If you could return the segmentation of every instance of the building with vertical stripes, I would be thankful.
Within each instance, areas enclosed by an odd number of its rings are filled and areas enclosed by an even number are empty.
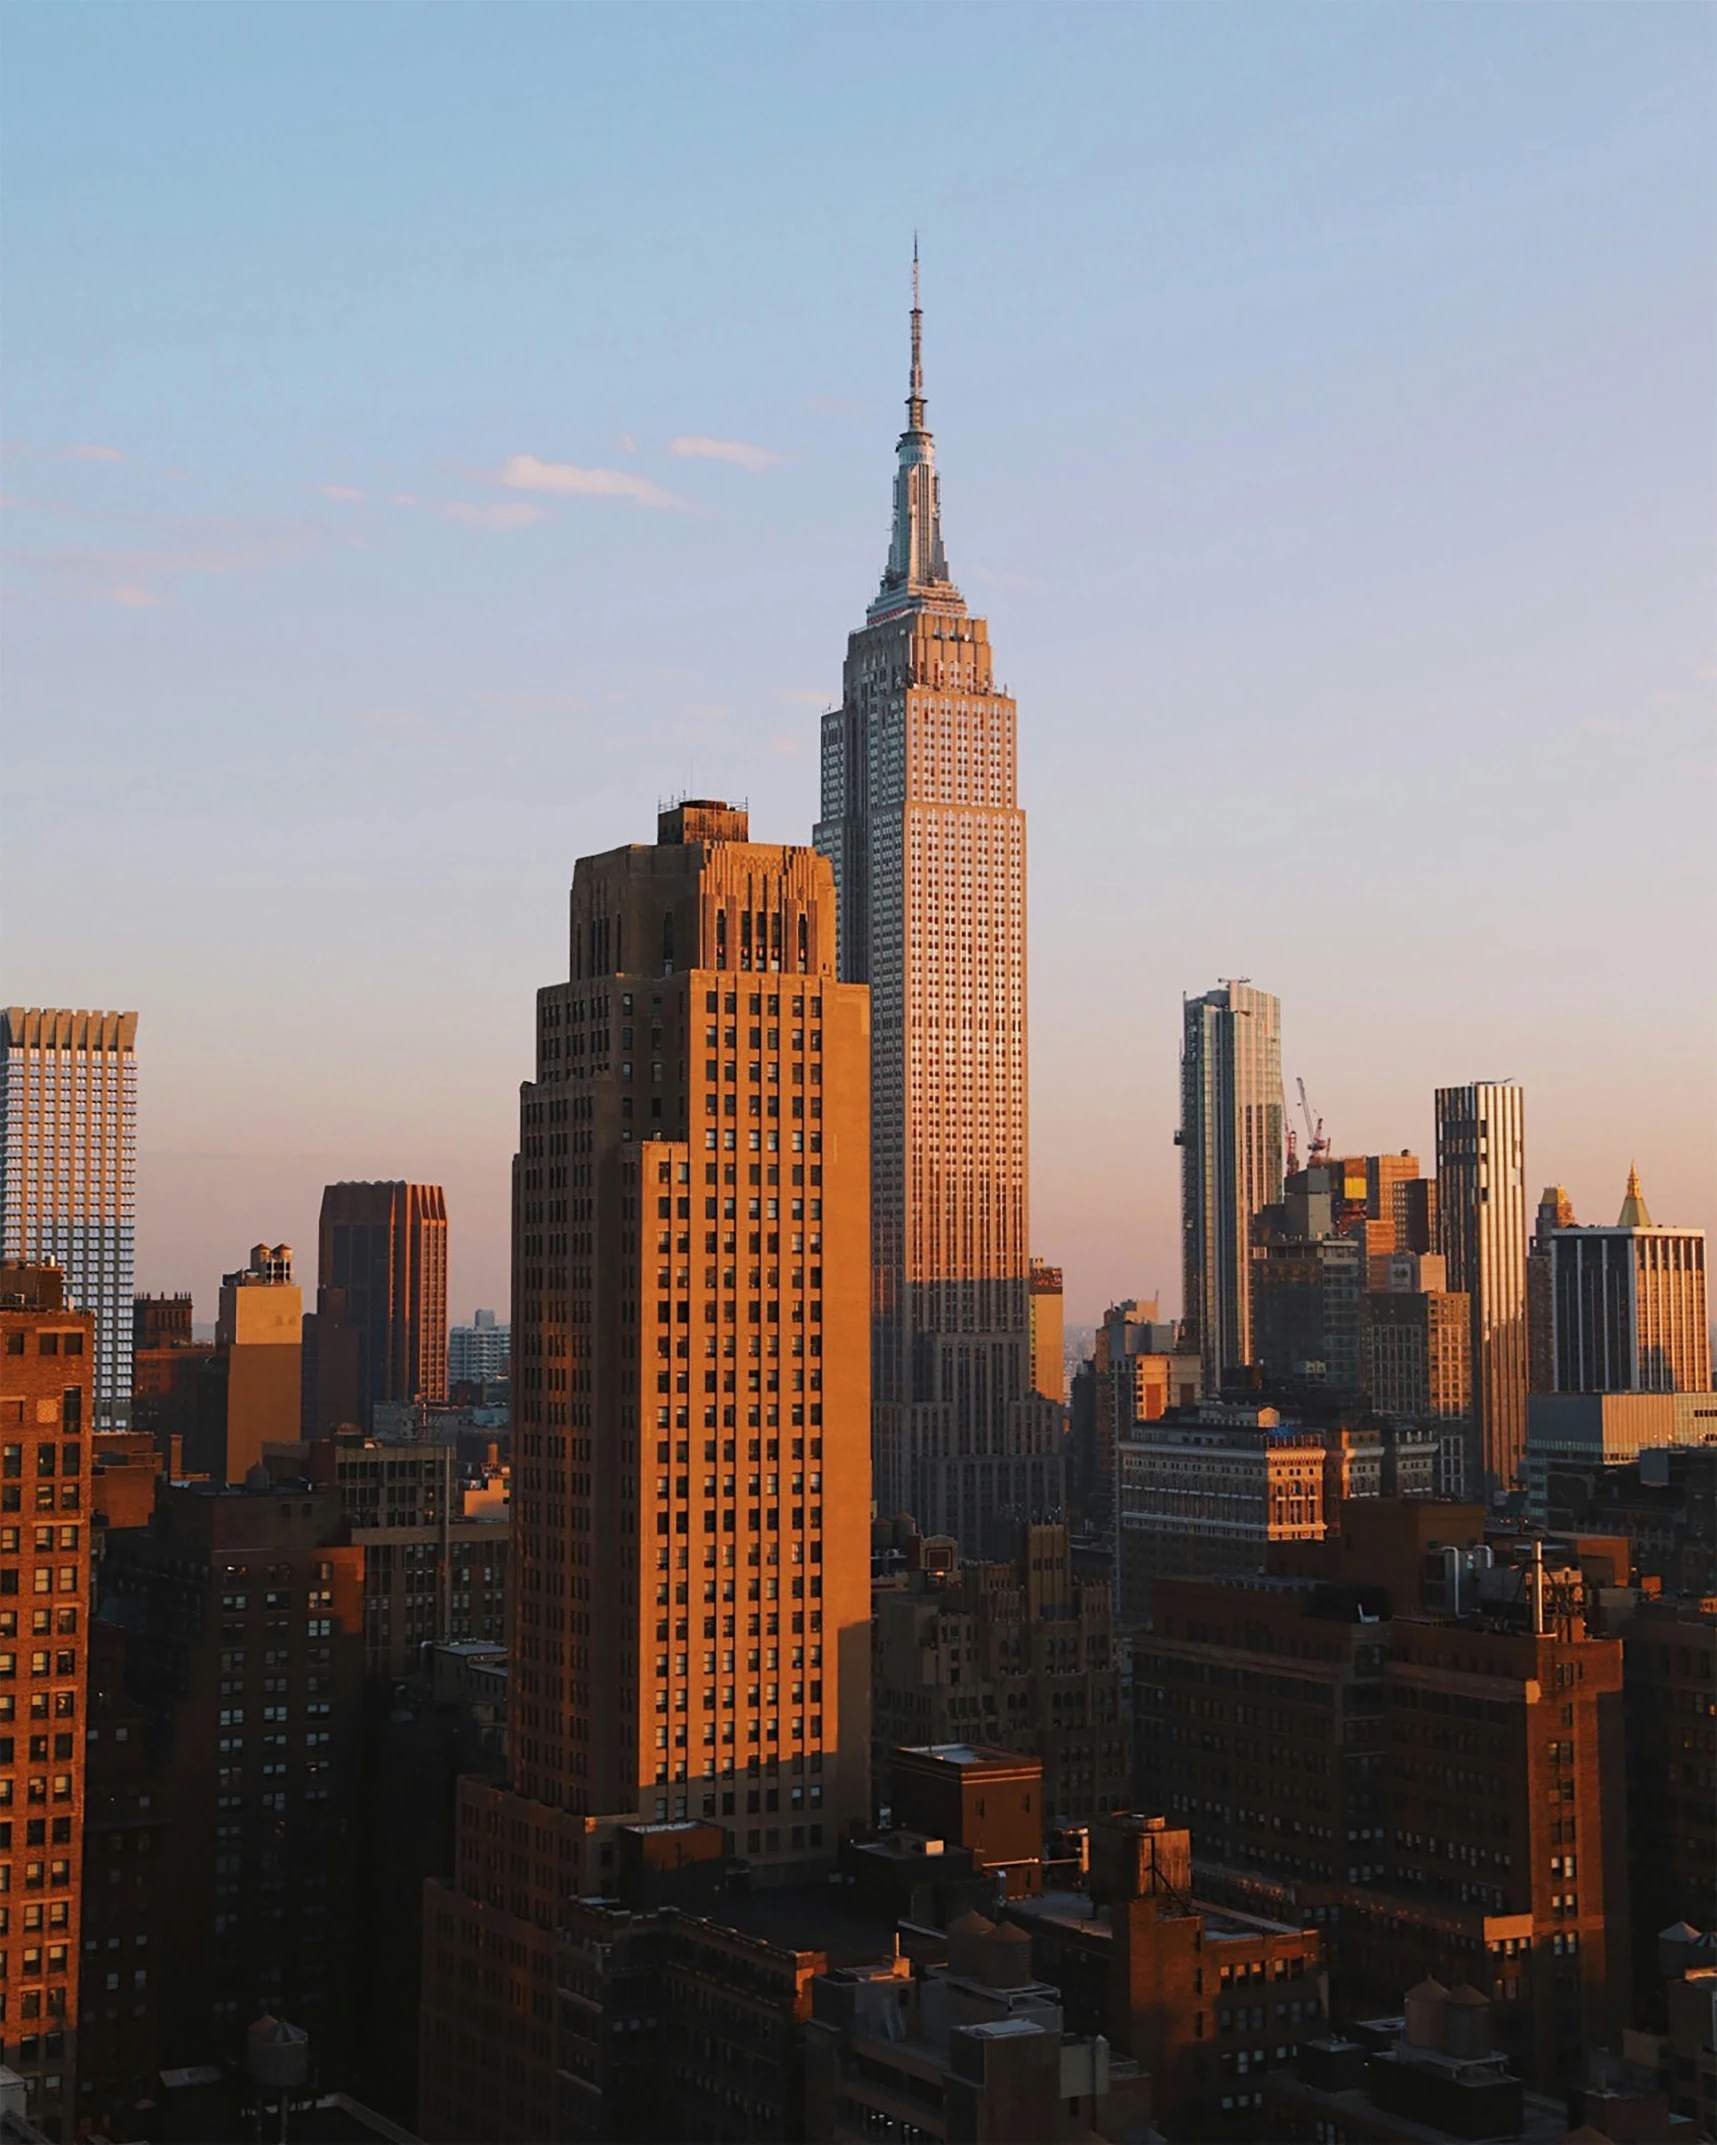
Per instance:
[[[1181,1122],[1177,1137],[1182,1163],[1184,1345],[1200,1353],[1206,1392],[1214,1395],[1253,1362],[1252,1222],[1264,1208],[1282,1200],[1284,1127],[1279,1000],[1244,980],[1230,980],[1184,1005],[1181,1063]]]
[[[1567,1226],[1549,1231],[1551,1391],[1566,1393],[1709,1391],[1711,1378],[1704,1230],[1654,1226],[1643,1198],[1637,1170],[1630,1170],[1626,1195],[1615,1227]]]
[[[118,1428],[128,1423],[131,1399],[136,1147],[136,1014],[9,1007],[0,1012],[0,1257],[58,1265],[64,1274],[66,1301],[95,1317],[93,1400],[97,1427]]]
[[[325,1187],[319,1220],[317,1309],[309,1337],[311,1362],[307,1377],[320,1385],[320,1396],[307,1432],[314,1437],[345,1421],[369,1431],[376,1404],[431,1405],[446,1402],[448,1387],[447,1215],[444,1191],[439,1185],[404,1182],[342,1182]]]
[[[878,1500],[885,1514],[912,1513],[924,1532],[954,1534],[968,1555],[1005,1551],[1021,1521],[1055,1514],[1062,1502],[1058,1406],[1034,1388],[1027,1148],[1026,822],[1018,800],[1016,703],[997,682],[986,621],[972,616],[948,572],[932,436],[926,427],[915,263],[908,423],[899,440],[891,544],[879,591],[847,647],[841,707],[823,717],[818,849],[832,862],[839,903],[841,977],[870,987],[872,1015],[873,1445]]]
[[[1513,1082],[1485,1082],[1436,1090],[1437,1224],[1448,1289],[1467,1296],[1471,1331],[1470,1364],[1473,1398],[1472,1493],[1487,1495],[1520,1487],[1524,1478],[1528,1373],[1527,1300],[1527,1209],[1524,1166],[1524,1090]]]

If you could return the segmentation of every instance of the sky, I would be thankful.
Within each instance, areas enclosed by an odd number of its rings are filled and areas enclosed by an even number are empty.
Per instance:
[[[1656,1219],[1717,1228],[1717,942],[1711,882],[1717,699],[1716,11],[1701,4],[940,6],[168,5],[7,5],[0,20],[4,554],[0,998],[140,1011],[139,1287],[214,1290],[254,1241],[293,1241],[310,1285],[320,1186],[340,1176],[428,1178],[448,1188],[454,1315],[507,1303],[508,1175],[538,987],[566,976],[566,893],[577,856],[652,836],[657,801],[685,792],[747,798],[761,839],[806,840],[817,809],[817,721],[881,571],[905,376],[909,252],[922,242],[927,383],[951,565],[1018,700],[1029,837],[1034,1248],[1065,1268],[1070,1319],[1131,1295],[1178,1305],[1177,1065],[1182,997],[1241,974],[1281,997],[1289,1093],[1301,1076],[1339,1151],[1430,1150],[1434,1087],[1488,1077],[1525,1083],[1529,1188],[1564,1183],[1582,1220],[1612,1221],[1634,1160]]]

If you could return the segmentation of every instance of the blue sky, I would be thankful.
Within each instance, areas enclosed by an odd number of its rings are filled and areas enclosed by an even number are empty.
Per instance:
[[[1031,854],[1034,1239],[1067,1269],[1071,1312],[1177,1285],[1173,1126],[1180,995],[1242,973],[1284,998],[1285,1056],[1346,1150],[1429,1146],[1433,1086],[1483,1076],[1528,1083],[1528,1172],[1607,1221],[1635,1156],[1657,1217],[1717,1227],[1713,917],[1714,433],[1717,15],[1703,5],[987,7],[125,4],[4,10],[5,779],[0,834],[7,1000],[139,1007],[143,1071],[141,1282],[199,1294],[257,1238],[309,1246],[325,1177],[403,1174],[448,1184],[456,1306],[505,1302],[507,1172],[536,986],[564,975],[564,895],[578,854],[651,835],[657,798],[685,789],[746,796],[766,838],[805,839],[816,809],[815,723],[880,570],[904,375],[907,259],[923,236],[928,384],[951,562],[1019,699]]]

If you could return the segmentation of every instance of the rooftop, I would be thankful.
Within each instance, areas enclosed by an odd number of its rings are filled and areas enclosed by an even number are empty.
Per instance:
[[[1113,1931],[1108,1907],[1098,1908],[1087,1892],[1048,1890],[1007,1902],[1007,1914],[1017,1920],[1031,1918],[1078,1926],[1097,1938],[1108,1937]],[[1248,1913],[1193,1897],[1184,1908],[1177,1905],[1175,1911],[1203,1916],[1207,1942],[1254,1940],[1272,1936],[1302,1936],[1303,1926]]]
[[[1036,1769],[1041,1761],[1020,1752],[999,1747],[957,1742],[918,1746],[899,1746],[895,1754],[926,1758],[956,1767],[1017,1768]]]
[[[745,1895],[735,1895],[686,1911],[688,1916],[790,1952],[824,1954],[830,1966],[853,1966],[894,1956],[896,1924],[893,1918],[856,1905],[849,1887],[826,1883],[772,1888]]]

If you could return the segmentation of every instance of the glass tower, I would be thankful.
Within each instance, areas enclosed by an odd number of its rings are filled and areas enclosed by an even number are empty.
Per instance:
[[[10,1007],[0,1013],[0,1250],[6,1258],[60,1266],[68,1306],[91,1312],[95,1319],[94,1410],[98,1428],[122,1428],[129,1420],[132,1387],[136,1134],[136,1014]]]

